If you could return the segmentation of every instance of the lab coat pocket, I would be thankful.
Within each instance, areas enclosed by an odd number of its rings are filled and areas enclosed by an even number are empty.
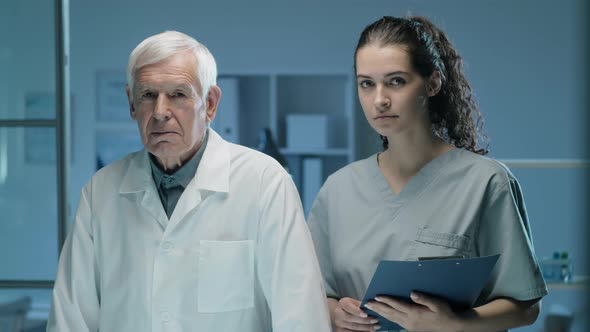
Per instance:
[[[213,241],[201,240],[198,261],[197,283],[198,287],[198,312],[205,313],[223,312],[246,309],[254,306],[254,241],[250,240],[238,241]]]

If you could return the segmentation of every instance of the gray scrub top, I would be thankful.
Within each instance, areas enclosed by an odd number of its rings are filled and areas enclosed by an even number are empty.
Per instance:
[[[429,162],[410,180],[399,194],[395,194],[390,188],[377,163],[377,155],[350,164],[330,176],[321,189],[310,212],[309,225],[324,278],[327,296],[336,298],[349,297],[361,300],[380,260],[416,260],[420,257],[455,255],[474,257],[501,254],[490,279],[476,302],[476,307],[499,297],[507,297],[519,300],[528,300],[542,297],[548,293],[534,254],[530,228],[521,190],[517,180],[504,165],[492,159],[461,149],[453,149]]]

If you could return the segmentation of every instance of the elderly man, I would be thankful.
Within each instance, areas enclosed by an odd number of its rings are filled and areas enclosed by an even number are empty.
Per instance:
[[[98,171],[82,191],[74,225],[62,251],[53,296],[48,331],[249,331],[254,332],[277,331],[330,332],[329,318],[318,264],[304,219],[298,195],[289,175],[272,158],[248,148],[226,142],[208,126],[215,116],[222,91],[216,84],[216,62],[206,47],[185,34],[169,31],[145,39],[131,54],[127,70],[130,115],[137,123],[145,149],[131,154]]]

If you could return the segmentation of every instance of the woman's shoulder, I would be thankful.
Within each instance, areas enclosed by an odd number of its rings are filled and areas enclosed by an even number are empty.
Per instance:
[[[364,182],[370,180],[378,169],[377,162],[377,153],[367,158],[355,161],[339,169],[327,177],[326,184],[336,185],[336,184],[356,182]]]
[[[457,161],[460,167],[456,169],[464,173],[480,179],[489,179],[490,182],[500,185],[515,181],[517,180],[508,167],[503,163],[493,158],[462,149],[458,153]]]
[[[316,201],[322,202],[318,205],[328,204],[334,208],[340,211],[346,210],[353,207],[349,202],[355,202],[361,197],[373,196],[377,192],[380,187],[378,182],[379,168],[377,164],[376,155],[350,163],[328,176],[318,193]],[[374,199],[368,199],[368,201],[374,201]]]

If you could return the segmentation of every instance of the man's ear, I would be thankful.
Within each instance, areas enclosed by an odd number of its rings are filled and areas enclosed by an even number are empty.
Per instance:
[[[130,111],[130,115],[133,120],[136,120],[136,112],[133,103],[132,97],[132,93],[128,85],[126,85],[126,94],[127,94]]]
[[[209,124],[214,120],[221,97],[221,91],[220,87],[216,85],[212,85],[209,89],[206,99],[206,117]]]
[[[428,79],[427,82],[427,92],[429,97],[431,97],[437,95],[440,91],[442,87],[442,78],[440,72],[441,71],[435,70]]]

